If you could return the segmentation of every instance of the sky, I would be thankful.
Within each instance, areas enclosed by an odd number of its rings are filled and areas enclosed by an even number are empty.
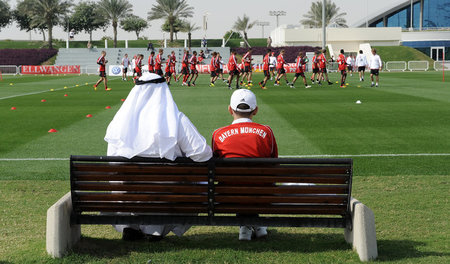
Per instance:
[[[208,25],[206,33],[206,38],[222,38],[226,31],[230,30],[237,19],[245,14],[250,17],[251,21],[260,20],[271,24],[264,27],[264,37],[262,34],[262,26],[256,26],[249,30],[248,35],[251,38],[258,38],[262,37],[267,38],[272,30],[276,28],[276,17],[269,15],[269,11],[286,11],[286,16],[279,16],[279,25],[287,24],[292,25],[299,25],[299,22],[308,11],[313,0],[187,0],[188,4],[194,8],[194,17],[186,19],[201,27],[203,24],[203,16],[207,13]],[[345,17],[349,26],[380,9],[389,5],[393,0],[333,0],[340,7],[340,11],[348,13]],[[15,23],[4,28],[0,29],[0,40],[10,39],[15,40],[37,40],[42,40],[42,35],[36,31],[31,33],[19,30]],[[161,32],[162,19],[148,22],[151,26],[143,31],[140,35],[152,39],[156,39],[169,38],[168,33]],[[157,1],[152,0],[128,0],[133,6],[133,14],[146,18],[148,12]],[[126,32],[119,28],[118,33],[118,39],[122,40],[127,39],[132,40],[137,38],[134,32]],[[107,36],[113,37],[111,25],[106,31],[98,30],[93,33],[94,40]],[[59,25],[53,31],[53,37],[56,39],[67,39],[67,34]],[[88,40],[90,35],[80,32],[75,36],[75,40]],[[201,29],[192,33],[192,38],[202,38],[206,32]],[[7,0],[11,8],[15,8],[17,0]],[[183,39],[187,38],[187,33],[178,33],[178,39]],[[71,0],[72,3],[77,4],[81,0]]]

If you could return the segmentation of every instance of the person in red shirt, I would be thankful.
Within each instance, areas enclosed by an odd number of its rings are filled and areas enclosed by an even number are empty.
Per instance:
[[[264,77],[263,81],[259,82],[260,87],[264,90],[267,89],[266,86],[266,84],[271,75],[270,72],[269,64],[270,64],[271,49],[268,49],[266,54],[263,59],[263,67]]]
[[[268,126],[252,122],[253,116],[257,115],[258,109],[255,94],[248,89],[240,89],[233,92],[228,109],[233,118],[232,124],[215,130],[212,137],[212,144],[213,154],[215,157],[232,158],[278,158],[278,151],[276,141],[272,129]],[[253,232],[257,238],[267,236],[267,227],[251,226],[240,226],[239,240],[251,240]],[[255,186],[261,185],[255,182]]]
[[[156,56],[154,60],[155,65],[154,66],[155,73],[163,77],[162,66],[162,62],[163,58],[162,57],[163,53],[163,49],[159,49],[159,53]]]
[[[136,64],[135,67],[136,77],[137,79],[142,76],[142,61],[144,57],[142,54],[138,54],[137,57],[135,64]]]
[[[189,71],[188,67],[189,63],[189,51],[187,50],[185,50],[181,61],[182,64],[181,73],[179,73],[183,75],[183,79],[182,86],[187,85],[185,86],[190,86],[187,81],[189,77]],[[181,76],[178,77],[178,78],[179,79]]]
[[[175,51],[172,51],[170,57],[171,64],[170,65],[170,70],[175,82],[179,82],[178,81],[181,76],[181,72],[180,75],[177,79],[176,70],[176,62],[177,62],[176,58]]]
[[[306,59],[303,55],[303,52],[299,52],[298,56],[296,60],[296,69],[295,76],[291,84],[291,88],[295,88],[294,85],[299,76],[301,76],[303,80],[305,87],[306,88],[310,88],[312,87],[307,84],[306,78],[304,74],[304,68],[307,62],[307,57]]]
[[[218,77],[217,70],[217,61],[218,59],[217,52],[214,52],[210,55],[212,55],[209,68],[210,68],[210,87],[214,87],[216,85],[214,84]]]
[[[241,81],[241,85],[244,85],[244,81],[247,76],[247,80],[248,86],[252,86],[252,67],[251,63],[252,59],[252,48],[249,48],[247,54],[246,52],[242,58],[243,72],[243,73]]]
[[[165,74],[164,76],[168,85],[170,85],[171,75],[172,77],[172,72],[171,68],[172,66],[171,59],[171,55],[168,55],[165,67]]]
[[[112,89],[107,87],[106,67],[108,60],[106,60],[106,51],[102,51],[100,56],[97,61],[97,64],[99,64],[99,74],[100,78],[93,87],[94,87],[94,90],[97,90],[97,86],[103,81],[104,81],[105,90],[108,91],[109,91]]]
[[[155,71],[154,72],[154,67],[155,63],[154,62],[155,53],[153,50],[150,54],[148,61],[148,69],[150,73],[154,73]]]
[[[283,48],[280,52],[279,56],[277,58],[277,76],[275,80],[275,86],[279,86],[279,82],[282,76],[283,78],[283,75],[287,85],[291,85],[290,84],[287,79],[286,72],[284,68],[284,66],[286,63],[285,59],[284,61],[284,56],[285,52]]]
[[[195,82],[198,77],[198,71],[196,67],[198,61],[197,60],[197,52],[195,51],[193,51],[193,54],[189,60],[190,70],[191,70],[190,75],[190,79],[188,82],[188,86],[195,86]]]
[[[338,64],[338,68],[341,73],[341,83],[340,87],[343,88],[345,87],[346,75],[347,77],[346,68],[347,68],[346,59],[344,54],[344,50],[342,48],[340,51],[340,54],[337,60]]]
[[[319,70],[319,63],[318,58],[320,54],[320,51],[316,51],[314,56],[313,57],[311,62],[312,64],[312,73],[313,71],[311,78],[310,78],[312,83],[313,83],[314,85],[316,78],[318,83],[319,81],[319,79],[318,79],[320,75]]]
[[[239,77],[240,73],[237,65],[236,56],[236,52],[234,51],[232,51],[227,65],[229,73],[228,82],[228,87],[231,91],[231,84],[234,77],[236,74],[236,89],[239,89]]]
[[[326,49],[323,49],[321,54],[320,54],[318,58],[319,64],[319,80],[318,84],[321,85],[321,81],[326,79],[329,85],[333,84],[329,80],[326,67],[327,63],[326,56]]]

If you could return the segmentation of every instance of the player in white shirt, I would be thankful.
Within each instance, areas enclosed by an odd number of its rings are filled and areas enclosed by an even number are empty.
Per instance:
[[[347,58],[346,62],[347,66],[348,72],[350,72],[350,76],[352,76],[354,63],[354,59],[353,59],[352,55],[349,55]]]
[[[123,81],[127,81],[126,77],[129,65],[130,65],[130,62],[127,54],[125,54],[122,60],[121,64],[123,68],[122,71],[123,75],[122,73],[122,79]]]
[[[275,75],[274,70],[276,67],[277,63],[277,59],[274,52],[272,52],[270,57],[269,58],[269,70],[271,74],[270,80],[272,80]]]
[[[363,52],[364,51],[360,50],[359,53],[356,58],[356,65],[358,68],[358,70],[360,81],[364,81],[364,76],[366,67],[368,64],[366,56]]]
[[[371,87],[373,87],[374,85],[373,75],[377,76],[376,77],[376,82],[375,86],[377,87],[379,86],[379,71],[382,70],[382,62],[380,56],[376,53],[376,49],[372,49],[372,55],[373,55],[370,60],[369,64],[371,75],[370,73],[371,79]]]
[[[137,56],[135,54],[133,58],[131,61],[131,68],[133,73],[132,77],[134,78],[134,77],[136,73],[135,69],[136,67],[136,60]]]

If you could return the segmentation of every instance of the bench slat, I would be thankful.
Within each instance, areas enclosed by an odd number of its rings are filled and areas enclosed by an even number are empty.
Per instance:
[[[121,194],[111,194],[107,193],[103,194],[94,193],[96,194],[86,193],[77,193],[77,200],[82,201],[115,201],[119,202],[126,201],[151,202],[182,202],[186,203],[197,202],[207,202],[207,195],[178,195],[170,194],[172,195],[150,194],[131,194],[127,193]]]
[[[315,195],[307,196],[309,195],[284,196],[231,196],[215,195],[215,201],[219,203],[231,203],[254,204],[259,204],[282,203],[317,203],[321,204],[325,203],[330,204],[344,204],[348,197],[341,195],[340,196],[334,195],[323,195],[319,196]]]
[[[136,173],[159,174],[171,174],[169,175],[178,174],[199,174],[205,175],[208,173],[208,169],[206,167],[194,166],[181,166],[177,165],[169,166],[152,165],[146,164],[135,164],[119,163],[115,164],[91,163],[75,163],[72,165],[74,170],[81,171],[104,172],[117,172]]]
[[[208,180],[207,175],[134,175],[120,174],[116,175],[106,174],[96,174],[98,173],[91,174],[73,172],[74,181],[166,181],[189,182],[203,182]]]
[[[205,205],[199,204],[182,204],[182,206],[179,204],[150,204],[128,203],[117,203],[99,202],[95,203],[85,202],[76,202],[77,208],[82,212],[118,212],[141,213],[203,213],[207,213],[208,208],[206,204]]]
[[[216,175],[243,175],[241,174],[250,175],[281,175],[304,174],[346,174],[349,167],[347,166],[281,166],[269,166],[265,167],[216,167]]]
[[[143,191],[161,192],[184,193],[196,193],[207,192],[208,188],[206,185],[155,184],[138,183],[120,184],[105,182],[92,182],[88,183],[84,182],[75,182],[73,187],[77,190],[92,191],[138,191],[145,192]],[[234,186],[230,187],[220,185],[215,187],[215,192],[221,194],[303,194],[344,194],[348,193],[348,185],[320,185],[298,186],[284,186],[262,187]]]
[[[245,176],[243,175],[239,176],[235,176],[228,175],[224,176],[216,176],[215,180],[225,183],[230,184],[240,184],[238,183],[246,184],[255,183],[259,184],[268,183],[311,183],[334,184],[346,184],[349,179],[349,175],[311,175],[289,176]]]

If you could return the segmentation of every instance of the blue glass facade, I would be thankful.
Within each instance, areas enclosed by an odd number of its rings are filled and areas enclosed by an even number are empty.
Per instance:
[[[421,8],[423,12],[422,25],[422,29],[446,28],[450,28],[450,0],[424,0],[413,3],[413,27],[417,29],[420,28]],[[396,10],[392,13],[387,15],[384,19],[377,20],[369,25],[371,27],[395,27],[410,28],[411,18],[411,7],[409,5],[399,10]],[[422,2],[423,4],[423,10],[422,8]]]

